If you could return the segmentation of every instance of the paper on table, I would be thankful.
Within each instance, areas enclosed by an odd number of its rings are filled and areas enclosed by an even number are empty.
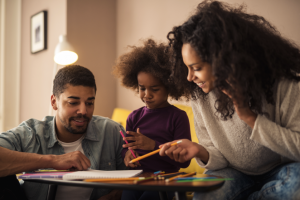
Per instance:
[[[115,170],[111,171],[99,170],[93,170],[89,171],[79,171],[64,175],[63,178],[65,180],[87,179],[109,178],[126,178],[135,176],[140,174],[141,172],[142,174],[142,170]]]

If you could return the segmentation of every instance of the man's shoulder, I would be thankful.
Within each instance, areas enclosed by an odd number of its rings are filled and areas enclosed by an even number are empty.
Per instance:
[[[29,130],[34,129],[32,130],[43,128],[46,126],[51,126],[51,125],[53,122],[53,116],[47,116],[42,120],[35,119],[33,118],[29,119],[22,122],[16,127],[12,129],[11,130],[11,131],[20,129],[24,129],[24,128]]]
[[[96,126],[102,126],[100,127],[105,126],[115,127],[119,127],[122,126],[118,123],[107,117],[99,116],[94,115],[91,120],[90,123],[92,123]]]

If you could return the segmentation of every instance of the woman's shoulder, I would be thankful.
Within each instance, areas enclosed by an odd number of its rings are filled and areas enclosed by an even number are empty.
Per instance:
[[[300,82],[296,81],[297,80],[292,80],[284,78],[278,82],[276,91],[277,95],[277,97],[285,98],[286,97],[300,96]]]

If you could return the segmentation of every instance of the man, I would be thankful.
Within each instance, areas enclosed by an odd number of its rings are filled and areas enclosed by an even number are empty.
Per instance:
[[[32,119],[23,122],[17,127],[1,134],[0,135],[0,146],[7,149],[0,149],[0,161],[6,161],[1,163],[0,172],[0,176],[6,176],[20,172],[43,168],[87,170],[89,168],[103,170],[119,170],[126,169],[121,155],[123,140],[119,133],[120,130],[125,131],[121,125],[107,118],[97,116],[93,116],[96,87],[94,76],[89,70],[81,66],[76,65],[72,65],[60,69],[56,75],[53,84],[53,94],[51,97],[51,105],[56,112],[55,117],[51,116],[45,117],[43,121]],[[121,192],[116,190],[86,188],[62,186],[58,186],[55,199],[117,199]],[[48,185],[44,184],[25,182],[22,186],[28,199],[45,199],[48,189]]]

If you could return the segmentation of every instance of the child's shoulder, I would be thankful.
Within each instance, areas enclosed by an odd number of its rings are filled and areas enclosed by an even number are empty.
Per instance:
[[[183,110],[173,105],[171,105],[170,108],[171,111],[182,114],[186,114],[187,113]]]
[[[137,109],[131,112],[128,117],[136,116],[137,115],[143,112],[143,111],[145,107],[145,106],[142,107]]]

